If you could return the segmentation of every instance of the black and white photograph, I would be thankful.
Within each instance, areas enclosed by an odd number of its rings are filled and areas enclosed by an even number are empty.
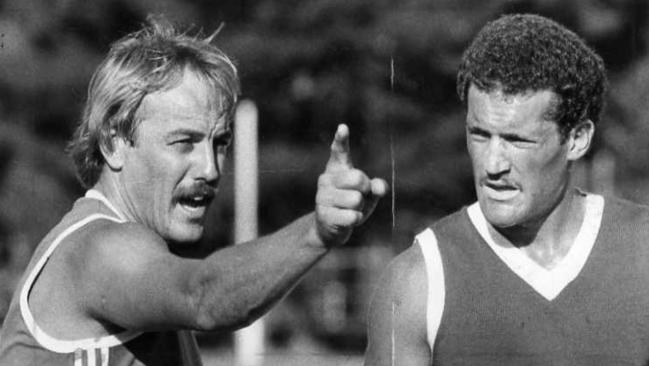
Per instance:
[[[645,0],[284,0],[0,0],[0,366],[246,366],[649,365],[649,2]]]

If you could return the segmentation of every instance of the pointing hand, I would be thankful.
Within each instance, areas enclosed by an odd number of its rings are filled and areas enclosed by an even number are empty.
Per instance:
[[[379,199],[388,192],[388,185],[383,179],[377,178],[370,179],[364,172],[353,167],[350,153],[349,140],[349,128],[342,123],[337,129],[331,148],[330,157],[324,172],[320,176],[318,182],[318,190],[316,196],[316,220],[319,237],[325,245],[330,246],[340,245],[348,240],[354,227],[360,225],[370,216],[377,204]]]

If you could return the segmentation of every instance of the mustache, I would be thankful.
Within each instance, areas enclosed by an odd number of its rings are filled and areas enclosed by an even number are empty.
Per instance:
[[[215,187],[214,187],[207,183],[202,181],[198,181],[188,186],[180,187],[177,190],[175,195],[176,199],[191,198],[197,196],[202,196],[209,200],[213,199],[216,193]]]

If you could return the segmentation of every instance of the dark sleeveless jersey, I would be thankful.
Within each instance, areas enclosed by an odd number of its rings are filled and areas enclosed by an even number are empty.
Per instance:
[[[125,331],[117,334],[101,335],[91,338],[71,340],[56,339],[43,330],[29,309],[28,298],[30,290],[53,252],[61,245],[84,245],[75,241],[74,237],[68,237],[72,232],[96,220],[109,220],[117,222],[126,221],[99,192],[92,190],[76,202],[73,208],[37,247],[13,298],[0,333],[0,366],[29,366],[33,365],[74,366],[120,366],[167,365],[172,366],[201,365],[200,355],[193,335],[190,331],[142,332]]]
[[[424,254],[429,282],[427,319],[428,339],[435,365],[649,365],[649,208],[614,199],[603,200],[600,196],[588,195],[587,211],[580,231],[564,261],[551,270],[531,268],[533,261],[525,262],[517,248],[497,248],[485,231],[486,221],[477,204],[446,217],[418,236],[417,240]]]

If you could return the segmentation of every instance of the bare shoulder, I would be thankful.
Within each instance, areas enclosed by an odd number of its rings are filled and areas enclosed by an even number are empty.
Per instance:
[[[379,324],[392,317],[398,312],[401,320],[410,323],[421,321],[420,316],[425,313],[425,296],[427,288],[424,259],[416,243],[394,258],[387,267],[376,285],[370,306],[369,319],[370,323]]]
[[[32,287],[29,300],[31,309],[40,326],[45,327],[52,335],[60,337],[83,337],[104,332],[103,328],[87,316],[88,305],[94,301],[100,303],[101,296],[112,283],[128,283],[129,274],[139,274],[148,267],[146,262],[158,257],[155,253],[165,253],[165,242],[155,234],[138,225],[119,223],[102,219],[91,222],[68,235],[51,256]]]
[[[166,248],[166,244],[162,238],[154,232],[140,224],[128,222],[124,223],[113,222],[107,220],[103,220],[95,225],[87,234],[90,243],[94,244],[93,247],[108,247],[114,249],[124,249],[128,248],[137,249],[139,248],[153,250]]]
[[[414,299],[426,291],[426,271],[424,259],[418,244],[414,244],[397,256],[391,261],[383,275],[380,286],[388,290],[396,302],[400,303],[404,300]]]
[[[107,220],[100,220],[89,225],[78,233],[78,239],[83,243],[75,251],[73,267],[80,271],[93,273],[100,275],[105,271],[113,272],[117,271],[134,270],[141,267],[147,262],[159,256],[168,254],[168,249],[166,244],[160,236],[141,225],[133,223],[120,223]],[[87,276],[89,273],[80,273]]]
[[[426,342],[426,319],[427,279],[424,259],[418,244],[413,245],[393,259],[386,269],[376,289],[370,306],[368,328],[368,344],[365,356],[365,365],[389,365],[395,362],[399,364],[418,365],[429,364],[429,349]],[[400,351],[395,353],[395,348]]]

